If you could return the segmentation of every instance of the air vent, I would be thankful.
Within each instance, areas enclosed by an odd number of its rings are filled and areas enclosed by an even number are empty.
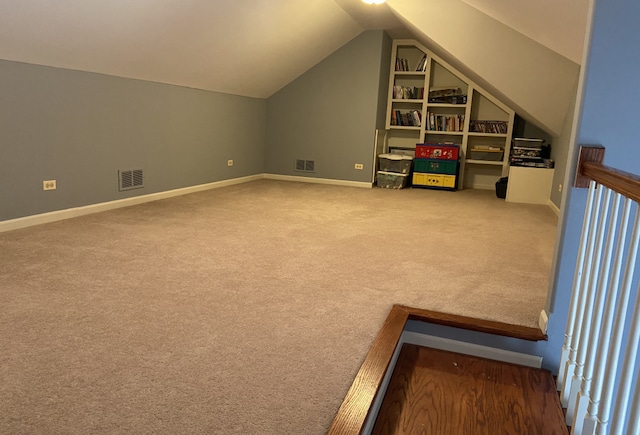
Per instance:
[[[119,191],[122,191],[140,188],[144,187],[143,169],[136,169],[134,170],[118,170],[119,180]]]
[[[308,160],[296,159],[295,166],[295,171],[302,172],[314,172],[315,170],[315,161],[313,160]]]
[[[314,172],[315,168],[314,170],[315,162],[312,160],[306,160],[305,163],[305,171],[312,172]]]

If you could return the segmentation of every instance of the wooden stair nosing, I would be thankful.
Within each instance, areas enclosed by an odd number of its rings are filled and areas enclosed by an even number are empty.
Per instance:
[[[478,319],[459,315],[444,313],[430,310],[414,308],[400,305],[393,306],[407,311],[409,320],[414,320],[446,326],[462,329],[520,339],[530,341],[546,341],[549,337],[538,328],[535,328],[482,319]]]

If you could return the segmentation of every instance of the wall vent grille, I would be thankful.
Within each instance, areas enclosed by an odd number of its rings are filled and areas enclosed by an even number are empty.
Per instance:
[[[119,182],[119,191],[122,191],[140,188],[144,187],[144,178],[142,169],[136,169],[132,170],[118,170]]]
[[[295,171],[302,172],[315,172],[315,161],[313,160],[308,160],[296,159],[295,164]]]

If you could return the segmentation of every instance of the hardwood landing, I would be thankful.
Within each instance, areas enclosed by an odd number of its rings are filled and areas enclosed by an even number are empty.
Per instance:
[[[354,435],[362,433],[373,410],[374,401],[381,388],[386,373],[389,368],[407,321],[414,320],[490,334],[531,341],[546,340],[547,336],[538,329],[506,324],[498,322],[482,320],[398,305],[394,305],[369,351],[329,429],[328,435]]]
[[[552,375],[548,371],[451,352],[408,344],[404,344],[402,348],[372,433],[388,435],[413,434],[488,434],[568,434]]]

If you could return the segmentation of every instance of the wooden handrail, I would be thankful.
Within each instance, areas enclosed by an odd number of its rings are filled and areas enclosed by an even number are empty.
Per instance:
[[[604,165],[603,163],[605,151],[604,147],[596,145],[594,146],[580,146],[578,161],[578,167],[574,187],[588,187],[590,179],[640,204],[640,176]]]
[[[604,165],[600,163],[590,162],[584,162],[581,167],[581,173],[585,176],[608,188],[629,198],[640,204],[640,176]]]

